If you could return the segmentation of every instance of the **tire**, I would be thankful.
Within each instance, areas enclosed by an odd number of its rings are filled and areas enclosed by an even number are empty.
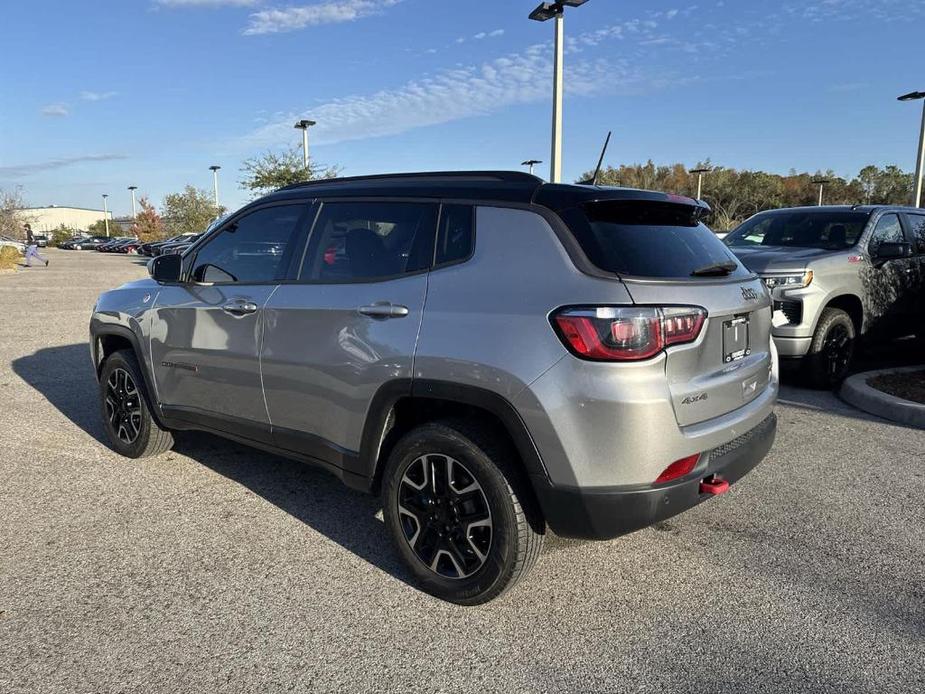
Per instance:
[[[382,499],[385,524],[403,559],[425,591],[438,598],[461,605],[479,605],[498,597],[522,579],[536,563],[543,545],[545,527],[534,507],[527,482],[514,466],[514,455],[497,443],[486,428],[455,420],[448,420],[423,425],[411,431],[398,441],[390,456],[384,473]],[[455,501],[457,514],[455,525],[450,507]],[[426,517],[428,508],[432,516],[419,523],[417,513]],[[454,548],[455,555],[443,549],[432,550],[440,546]]]
[[[813,387],[821,389],[831,389],[839,386],[847,375],[851,365],[855,346],[856,334],[854,323],[846,311],[834,308],[825,308],[822,312],[812,339],[806,360],[805,375],[807,382]]]
[[[119,350],[107,357],[101,370],[100,381],[100,407],[105,429],[113,449],[121,455],[130,458],[142,458],[157,455],[170,449],[174,442],[171,432],[161,428],[153,418],[148,405],[149,401],[141,371],[134,353],[129,350]]]

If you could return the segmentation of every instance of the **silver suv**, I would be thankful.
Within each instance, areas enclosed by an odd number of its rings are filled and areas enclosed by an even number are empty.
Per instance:
[[[550,185],[524,173],[476,172],[390,175],[322,181],[290,186],[250,204],[208,233],[185,253],[151,260],[151,277],[102,294],[91,319],[91,352],[99,378],[103,418],[115,451],[133,458],[168,450],[174,430],[204,430],[323,467],[353,488],[382,494],[385,525],[411,571],[429,593],[464,605],[486,602],[516,583],[537,560],[547,528],[560,536],[606,540],[650,525],[724,492],[766,456],[776,433],[777,361],[770,335],[771,302],[763,284],[699,220],[709,209],[701,202],[661,193],[577,185]]]
[[[800,359],[807,381],[818,387],[836,387],[849,371],[857,339],[873,340],[916,334],[925,338],[925,210],[908,207],[867,206],[826,206],[772,210],[754,215],[726,237],[725,242],[747,267],[761,276],[772,295],[774,312],[772,335],[782,359]]]

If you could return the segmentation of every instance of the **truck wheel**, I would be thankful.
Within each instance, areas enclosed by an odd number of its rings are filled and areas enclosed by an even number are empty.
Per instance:
[[[806,378],[811,386],[822,389],[830,389],[839,385],[846,376],[850,367],[854,351],[856,334],[853,321],[845,311],[834,308],[826,308],[822,312],[812,339],[809,352],[806,358]]]
[[[525,481],[517,474],[509,455],[484,429],[461,421],[449,420],[423,425],[409,432],[397,443],[390,456],[384,473],[383,508],[386,526],[404,560],[425,590],[438,598],[463,605],[483,604],[499,596],[525,576],[538,560],[543,544],[545,527],[535,511]]]
[[[113,449],[121,455],[131,458],[149,457],[169,450],[173,444],[173,437],[170,432],[159,427],[149,411],[144,382],[134,353],[128,350],[119,350],[107,357],[101,370],[100,383],[101,411],[106,431]]]

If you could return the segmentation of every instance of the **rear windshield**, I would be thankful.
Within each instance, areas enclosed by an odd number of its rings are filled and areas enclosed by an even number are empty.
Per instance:
[[[766,246],[812,248],[837,251],[851,247],[857,243],[869,217],[867,212],[837,212],[787,211],[757,215],[746,221],[726,237],[725,243],[732,247]]]
[[[590,261],[601,270],[623,276],[662,278],[715,279],[719,277],[746,277],[751,275],[709,228],[693,219],[691,206],[671,203],[656,203],[648,201],[608,201],[592,203],[565,211],[562,216]],[[714,272],[707,269],[715,266],[726,266]]]

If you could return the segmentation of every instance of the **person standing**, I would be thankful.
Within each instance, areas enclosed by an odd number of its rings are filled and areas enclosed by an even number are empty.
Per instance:
[[[26,266],[31,268],[31,258],[35,258],[44,263],[46,267],[49,265],[49,261],[38,253],[38,249],[30,224],[25,224],[25,230],[27,238],[27,248],[25,256]]]

